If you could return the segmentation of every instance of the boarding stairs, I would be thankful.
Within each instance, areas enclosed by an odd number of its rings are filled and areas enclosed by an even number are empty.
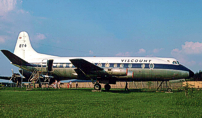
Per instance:
[[[50,76],[49,75],[52,70],[53,62],[53,60],[51,59],[50,60],[46,60],[48,61],[44,64],[47,66],[44,68],[48,69],[45,71],[43,66],[42,65],[40,70],[37,70],[37,69],[33,71],[29,79],[28,78],[28,82],[31,82],[33,85],[34,88],[34,83],[39,81],[39,84],[43,84],[45,81],[46,84],[47,82],[46,83],[47,79],[49,84],[50,80]],[[42,83],[40,79],[42,77],[45,79],[43,80],[44,82]],[[42,63],[43,65],[43,62]]]
[[[41,72],[36,70],[35,69],[32,73],[32,74],[28,80],[30,82],[36,81],[37,82],[39,80]]]

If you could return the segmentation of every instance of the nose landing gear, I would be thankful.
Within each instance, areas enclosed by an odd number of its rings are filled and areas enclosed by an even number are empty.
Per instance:
[[[167,92],[172,92],[172,89],[167,86],[167,80],[166,83]],[[162,85],[164,81],[163,80],[157,88],[157,92],[161,86],[162,88]]]

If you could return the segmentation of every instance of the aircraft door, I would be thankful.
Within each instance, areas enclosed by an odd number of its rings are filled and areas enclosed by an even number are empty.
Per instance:
[[[48,66],[47,65],[48,59],[43,59],[41,65],[41,71],[43,72],[47,72],[47,68]]]
[[[44,72],[49,72],[53,70],[53,59],[43,59],[41,65],[41,71]]]
[[[47,61],[47,59],[43,59],[41,65],[41,71],[44,72],[46,71]]]
[[[48,61],[47,59],[47,70],[48,72],[53,71],[53,59],[49,59]]]

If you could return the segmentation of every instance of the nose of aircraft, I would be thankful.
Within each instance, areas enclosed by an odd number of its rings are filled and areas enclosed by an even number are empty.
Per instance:
[[[194,76],[194,71],[193,73],[190,69],[189,71],[189,78]]]

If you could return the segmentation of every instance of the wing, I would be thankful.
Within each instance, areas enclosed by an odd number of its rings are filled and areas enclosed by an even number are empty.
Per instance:
[[[100,67],[95,65],[94,64],[87,61],[83,59],[70,59],[70,60],[74,66],[81,70],[82,71],[86,74],[88,74],[92,72],[101,71],[104,69]]]

